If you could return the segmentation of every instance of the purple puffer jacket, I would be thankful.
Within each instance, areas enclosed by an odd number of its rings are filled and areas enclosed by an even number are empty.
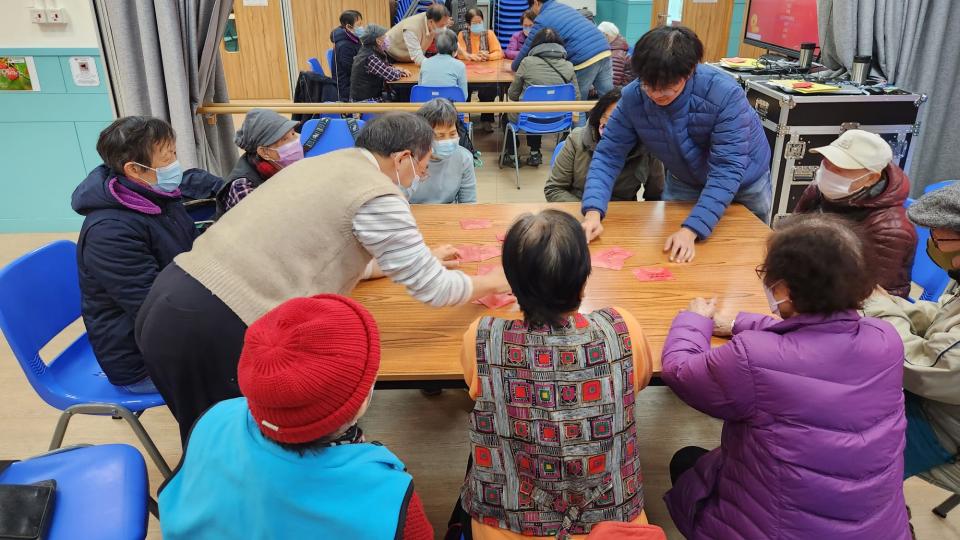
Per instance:
[[[712,320],[686,311],[675,318],[663,350],[663,380],[681,399],[702,412],[724,420],[721,446],[698,460],[694,468],[683,474],[664,498],[674,522],[687,539],[779,539],[910,540],[910,535],[903,493],[904,407],[902,384],[903,342],[889,322],[859,316],[854,310],[827,315],[798,315],[784,321],[760,315],[741,313],[737,318],[732,341],[722,347],[710,349]]]

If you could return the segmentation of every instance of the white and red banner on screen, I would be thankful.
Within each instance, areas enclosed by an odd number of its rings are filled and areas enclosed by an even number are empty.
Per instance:
[[[746,28],[746,37],[752,39],[787,49],[798,50],[801,43],[811,42],[818,44],[817,6],[816,0],[752,0],[750,4]]]

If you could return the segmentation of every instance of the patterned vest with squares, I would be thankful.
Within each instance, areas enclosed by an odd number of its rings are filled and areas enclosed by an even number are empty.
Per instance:
[[[588,533],[594,524],[604,521],[632,521],[640,515],[644,502],[634,414],[634,371],[631,341],[625,320],[614,310],[609,308],[569,318],[564,327],[528,327],[523,321],[485,317],[479,322],[476,345],[479,393],[471,418],[472,466],[461,493],[464,508],[476,521],[529,536],[558,536]]]

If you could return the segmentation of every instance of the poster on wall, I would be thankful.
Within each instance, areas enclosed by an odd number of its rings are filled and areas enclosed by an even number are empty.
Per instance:
[[[8,57],[0,56],[0,91],[40,91],[39,79],[38,79],[33,57],[27,56],[12,56]]]

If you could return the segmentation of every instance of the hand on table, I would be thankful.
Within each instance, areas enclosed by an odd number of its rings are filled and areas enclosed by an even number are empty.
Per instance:
[[[588,244],[603,233],[603,227],[601,221],[601,216],[599,212],[594,210],[591,210],[587,212],[581,225],[585,233]]]
[[[692,261],[695,255],[695,244],[697,237],[695,232],[685,227],[681,227],[681,229],[673,234],[666,240],[663,251],[668,253],[670,262],[686,263]]]
[[[480,58],[480,60],[485,62],[490,60],[489,59],[489,52],[485,51],[481,51],[479,54]]]
[[[457,250],[451,245],[441,245],[432,249],[432,254],[438,259],[445,268],[449,269],[458,268],[460,265],[460,259]]]
[[[717,307],[717,300],[715,297],[708,300],[699,297],[692,300],[689,305],[687,310],[691,312],[707,318],[713,319],[716,313]]]
[[[403,68],[398,68],[398,69],[402,74],[405,77],[409,77],[411,76],[411,72],[410,71]]]
[[[481,61],[481,56],[477,54],[464,53],[465,59],[466,60],[472,62],[477,62]]]
[[[733,334],[733,328],[735,321],[735,315],[727,314],[715,313],[713,318],[714,322],[714,326],[713,335],[719,337],[731,337]]]

